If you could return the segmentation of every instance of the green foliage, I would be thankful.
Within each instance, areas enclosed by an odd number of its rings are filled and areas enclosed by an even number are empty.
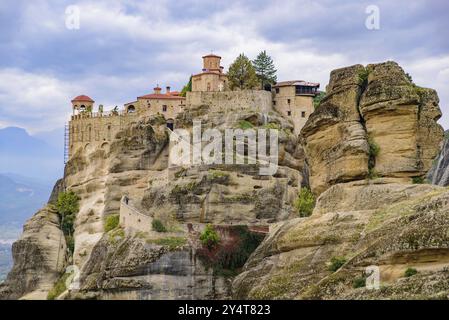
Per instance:
[[[300,217],[307,217],[311,215],[315,206],[315,197],[309,188],[303,187],[300,191],[297,198],[294,203],[294,207],[296,208],[298,212]]]
[[[115,214],[117,215],[110,215],[106,217],[106,220],[104,226],[104,231],[107,232],[108,232],[115,229],[119,226],[119,219],[120,219],[119,215]]]
[[[185,97],[186,97],[187,92],[191,92],[192,90],[192,75],[189,79],[189,81],[183,88],[180,94],[180,96]]]
[[[187,240],[186,238],[178,237],[168,237],[166,238],[157,239],[151,240],[147,240],[148,243],[154,243],[158,245],[164,246],[168,246],[169,250],[174,250],[186,244]]]
[[[369,151],[368,170],[369,170],[368,174],[368,178],[370,179],[374,179],[378,178],[378,174],[374,169],[376,161],[376,157],[377,157],[380,151],[380,148],[378,144],[374,142],[374,140],[370,137],[368,137]]]
[[[366,88],[366,87],[368,83],[368,78],[370,71],[368,68],[363,68],[360,72],[359,70],[358,76],[359,84],[362,88]]]
[[[207,247],[208,249],[212,249],[216,246],[217,246],[220,241],[220,238],[217,232],[216,232],[211,224],[208,224],[200,236],[200,240],[203,246]]]
[[[253,66],[255,70],[257,76],[261,85],[261,89],[264,89],[266,85],[274,85],[277,81],[276,71],[272,58],[268,55],[265,50],[260,52],[256,59],[252,61]]]
[[[240,54],[236,59],[230,66],[228,71],[229,85],[231,90],[240,89],[240,90],[249,89],[253,89],[258,86],[259,81],[257,77],[256,72],[251,62],[244,54]]]
[[[352,284],[353,288],[362,288],[366,286],[366,278],[364,277],[358,277],[354,279]]]
[[[422,184],[426,183],[426,179],[421,176],[415,176],[417,177],[412,177],[412,183],[415,184]]]
[[[323,100],[326,95],[326,93],[325,92],[321,92],[315,96],[313,100],[313,104],[315,109],[318,108],[321,103],[322,99]]]
[[[75,245],[75,241],[73,235],[71,234],[69,235],[65,235],[65,239],[68,251],[73,254]]]
[[[66,282],[68,278],[73,274],[71,273],[64,273],[58,280],[54,285],[52,289],[48,292],[47,299],[48,300],[53,300],[60,296],[67,288],[66,287]]]
[[[167,230],[162,221],[158,220],[159,219],[154,219],[152,222],[152,229],[157,232],[164,233],[162,232],[167,232]]]
[[[410,83],[414,84],[412,77],[409,73],[406,73],[405,75],[408,80],[409,82],[410,80]]]
[[[238,124],[238,127],[243,130],[250,129],[254,127],[254,125],[250,122],[246,120],[240,120]]]
[[[59,193],[56,205],[56,209],[61,219],[61,228],[65,237],[66,242],[69,252],[73,254],[74,246],[74,241],[73,237],[74,229],[74,223],[76,215],[79,210],[79,197],[72,191],[68,191]]]
[[[250,256],[260,244],[263,240],[265,236],[261,234],[254,233],[249,231],[247,226],[234,226],[228,231],[239,241],[231,245],[223,245],[216,249],[215,254],[211,255],[204,251],[199,250],[199,256],[202,260],[207,268],[212,268],[215,275],[221,275],[219,276],[229,277],[237,275]]]
[[[330,262],[329,271],[335,272],[336,271],[342,267],[346,262],[346,259],[343,257],[332,257],[331,261]]]
[[[409,267],[409,269],[408,267],[404,273],[405,278],[406,277],[410,277],[417,274],[419,272],[414,268]]]
[[[79,210],[79,198],[73,191],[69,191],[67,192],[63,192],[59,193],[57,202],[56,207],[57,210],[60,215],[65,216],[76,214]]]

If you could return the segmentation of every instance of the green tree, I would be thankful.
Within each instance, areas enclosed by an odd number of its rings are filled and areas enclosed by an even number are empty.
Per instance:
[[[73,237],[74,229],[74,222],[77,214],[79,210],[79,197],[72,191],[65,192],[61,192],[58,196],[56,205],[56,209],[61,219],[61,228],[65,237],[67,246],[70,252],[73,253],[74,247],[74,241]]]
[[[297,198],[294,203],[294,206],[297,210],[301,218],[302,217],[307,217],[311,215],[315,206],[315,198],[313,194],[308,188],[304,187],[302,187],[299,193]]]
[[[257,76],[262,89],[264,89],[266,85],[274,85],[277,81],[276,71],[272,58],[268,55],[265,50],[260,52],[256,59],[252,61]]]
[[[204,246],[208,248],[209,250],[214,248],[220,242],[220,238],[217,232],[216,232],[211,224],[208,224],[200,236],[200,240],[203,245]]]
[[[240,54],[232,64],[230,65],[228,73],[229,82],[229,86],[231,90],[240,89],[240,90],[249,89],[253,89],[257,86],[259,81],[257,77],[256,72],[251,62],[244,54]]]
[[[192,76],[191,76],[188,83],[184,86],[180,94],[180,96],[185,97],[186,97],[187,92],[191,92],[192,90]]]

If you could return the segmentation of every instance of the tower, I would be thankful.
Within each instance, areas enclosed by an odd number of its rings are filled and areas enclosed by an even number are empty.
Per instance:
[[[85,95],[81,95],[74,98],[71,102],[72,104],[73,114],[81,112],[88,111],[92,112],[95,101],[89,97]]]
[[[224,67],[220,67],[221,57],[213,54],[209,54],[202,57],[203,59],[203,72],[217,72],[221,73],[223,68]]]

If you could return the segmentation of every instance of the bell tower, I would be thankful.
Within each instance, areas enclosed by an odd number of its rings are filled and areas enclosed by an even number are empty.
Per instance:
[[[75,98],[71,101],[72,105],[73,113],[74,114],[81,112],[88,111],[92,112],[95,101],[89,97],[85,95],[80,95]]]

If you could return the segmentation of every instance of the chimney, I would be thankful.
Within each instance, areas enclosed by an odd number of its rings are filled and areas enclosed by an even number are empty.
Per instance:
[[[166,94],[170,94],[171,87],[170,86],[166,86]]]
[[[161,93],[161,89],[158,84],[157,87],[154,88],[154,93],[156,94],[160,94]]]

